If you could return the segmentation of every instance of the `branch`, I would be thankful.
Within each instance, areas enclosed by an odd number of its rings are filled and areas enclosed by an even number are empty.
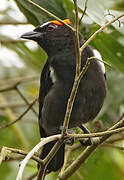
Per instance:
[[[13,128],[15,135],[16,139],[17,137],[18,139],[19,144],[23,146],[24,148],[28,148],[26,147],[30,144],[29,143],[26,137],[22,131],[21,127],[17,124],[14,124],[12,128]],[[7,116],[9,121],[12,122],[14,118],[15,120],[16,118],[16,116],[14,112],[9,108],[5,108],[5,110],[4,111]],[[1,93],[0,95],[0,103],[7,103],[6,99],[5,98]]]
[[[97,133],[83,134],[67,134],[67,137],[70,138],[86,138],[93,137],[91,138],[95,137],[99,137],[109,135],[111,135],[122,132],[123,130],[124,132],[124,127],[120,127],[122,128],[113,129],[115,130],[110,130],[102,132]],[[123,121],[124,119],[124,118],[122,119]]]
[[[108,147],[117,149],[123,151],[124,151],[124,147],[122,147],[120,146],[107,143],[105,143],[101,146],[106,147]]]
[[[41,168],[41,165],[38,173],[37,180],[44,180],[45,175],[46,171],[46,169],[49,163],[56,153],[62,144],[64,140],[62,136],[61,136],[54,146],[53,147],[49,153],[44,160],[44,167],[42,166]]]
[[[81,24],[81,20],[82,20],[86,12],[87,8],[87,4],[88,0],[85,0],[84,9],[81,17],[79,21],[79,26]]]
[[[8,151],[10,155],[10,153],[15,153],[26,156],[26,155],[29,153],[22,150],[13,148],[6,147],[2,147],[1,150],[1,152],[4,152],[2,153],[3,155],[2,154],[3,158],[4,156],[3,161],[7,155],[7,153]],[[30,158],[41,164],[43,164],[43,162],[40,158],[35,155],[34,155]],[[1,153],[0,156],[1,158]]]
[[[81,58],[80,49],[79,34],[79,24],[78,15],[78,11],[77,0],[72,0],[74,1],[75,15],[76,29],[74,36],[75,40],[75,44],[74,42],[75,46],[76,58],[76,71],[75,78],[77,78],[80,72],[81,66]]]
[[[37,101],[37,97],[29,106],[23,113],[24,114],[22,114],[15,120],[7,124],[0,126],[0,129],[2,129],[10,126],[14,124],[23,118],[26,113],[27,115],[27,113],[36,102]]]
[[[0,86],[3,86],[4,83],[5,85],[11,83],[11,85],[7,85],[7,86],[1,89],[0,88],[0,92],[3,92],[15,89],[16,86],[21,84],[22,83],[28,82],[36,80],[39,80],[39,76],[30,76],[28,77],[29,76],[26,77],[13,79],[5,80],[1,82],[0,80]]]
[[[71,114],[74,102],[77,92],[80,81],[83,76],[86,72],[88,68],[90,62],[90,58],[88,58],[85,65],[77,78],[75,78],[74,82],[70,96],[68,100],[66,112],[63,125],[62,134],[64,137],[67,133],[67,131],[68,127]]]
[[[41,139],[41,141],[30,151],[21,163],[21,166],[20,166],[18,174],[16,180],[22,180],[22,177],[24,169],[29,160],[34,154],[36,152],[43,146],[48,143],[52,141],[59,140],[61,137],[61,135],[55,135]]]
[[[71,152],[71,148],[69,148],[69,149],[65,151],[64,159],[64,163],[62,168],[59,174],[60,177],[62,173],[63,174],[67,166],[69,157]]]
[[[123,141],[124,139],[124,135],[122,134],[121,136],[123,137],[118,137],[108,140],[107,143],[111,143],[111,144],[119,141]]]
[[[81,54],[84,49],[85,47],[86,49],[86,47],[96,36],[97,35],[101,32],[106,28],[119,19],[124,16],[124,13],[119,16],[115,18],[114,19],[107,23],[94,33],[81,47],[80,50]]]
[[[108,134],[106,135],[101,138],[99,138],[99,143],[88,147],[80,154],[77,158],[65,171],[58,179],[60,180],[64,180],[69,178],[83,163],[85,163],[88,158],[92,152],[94,152],[99,145],[101,144],[111,136],[111,134]],[[109,129],[109,131],[119,128],[123,126],[124,126],[124,114],[123,114],[120,119],[114,126]]]
[[[23,103],[18,104],[14,103],[7,103],[9,104],[5,103],[7,104],[0,104],[0,109],[11,108],[15,108],[24,107],[26,105]]]
[[[43,12],[47,14],[49,16],[57,20],[63,24],[65,26],[69,28],[72,32],[76,30],[75,29],[69,25],[67,24],[59,18],[53,14],[42,7],[30,0],[24,0],[26,1],[39,9]],[[15,1],[16,1],[17,0],[15,0]]]
[[[22,82],[20,81],[18,81],[12,85],[9,86],[0,90],[0,92],[3,92],[12,90],[16,90],[17,92],[27,105],[31,105],[30,104],[26,98],[22,93],[17,86]],[[31,108],[30,108],[34,114],[38,117],[38,115],[34,108],[31,106]]]
[[[5,85],[8,84],[13,84],[13,87],[15,83],[15,85],[18,84],[18,85],[22,83],[29,82],[37,80],[39,80],[40,76],[38,75],[34,75],[36,76],[27,76],[20,78],[8,79],[0,80],[0,84],[2,87],[5,83]]]
[[[15,89],[20,96],[29,107],[30,104],[26,98],[22,93],[18,87],[16,85]],[[38,114],[33,107],[32,105],[30,108],[34,114],[38,117]]]

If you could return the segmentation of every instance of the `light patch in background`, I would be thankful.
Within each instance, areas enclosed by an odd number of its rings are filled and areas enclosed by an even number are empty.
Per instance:
[[[0,57],[1,64],[6,67],[16,66],[18,68],[24,68],[25,66],[24,65],[16,53],[10,50],[9,50],[5,47],[1,47],[0,50],[0,54],[1,54]],[[2,55],[1,53],[2,52]]]
[[[15,25],[17,26],[11,25],[5,25],[7,26],[4,25],[2,26],[0,26],[0,33],[1,35],[5,35],[15,40],[21,40],[20,37],[23,33],[30,31],[31,31],[35,28],[34,27],[33,25]]]
[[[3,0],[1,4],[0,5],[0,9],[1,11],[5,10],[8,6],[8,1],[7,0]]]
[[[32,41],[27,42],[29,41],[25,42],[25,44],[29,49],[33,51],[34,50],[36,50],[38,46],[37,43],[36,43]]]
[[[10,4],[8,5],[12,7],[12,9],[10,9],[9,14],[10,16],[20,22],[26,22],[26,18],[25,17],[19,10],[17,6],[14,1],[10,0],[12,1],[7,2]]]
[[[17,21],[22,22],[26,22],[26,19],[24,15],[22,15],[24,14],[20,12],[15,2],[14,1],[2,0],[2,3],[0,5],[0,11],[3,11],[7,9],[8,8],[9,8],[9,12],[8,13],[11,17]]]
[[[34,29],[34,26],[32,25],[1,25],[0,28],[0,32],[1,36],[7,36],[12,39],[15,40],[19,41],[21,40],[20,37],[23,33],[30,31]],[[3,66],[10,67],[14,66],[20,68],[24,68],[24,64],[15,52],[10,50],[3,46],[0,46],[0,62]],[[17,4],[13,1],[3,0],[0,6],[0,11],[3,11],[7,9],[7,8],[11,8],[10,9],[8,13],[9,15],[13,19],[18,22],[24,23],[26,22],[26,18],[24,16],[20,11],[16,5]],[[38,47],[37,46],[34,42],[28,42],[28,40],[25,44],[29,49],[34,50]],[[0,19],[4,19],[4,15],[3,17],[1,14]]]

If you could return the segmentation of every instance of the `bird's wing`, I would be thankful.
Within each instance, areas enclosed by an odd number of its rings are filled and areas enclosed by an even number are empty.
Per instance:
[[[42,127],[41,120],[42,116],[41,112],[42,114],[42,109],[44,101],[44,99],[46,95],[49,91],[52,85],[52,81],[50,77],[50,73],[48,61],[47,60],[46,64],[45,64],[41,74],[40,82],[39,97],[39,123],[40,133],[41,137],[46,137],[46,134],[43,128]]]

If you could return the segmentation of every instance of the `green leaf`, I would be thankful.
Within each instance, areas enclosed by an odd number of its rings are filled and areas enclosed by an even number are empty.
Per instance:
[[[98,0],[94,2],[94,0],[88,0],[87,3],[87,7],[86,12],[87,14],[93,21],[94,22],[100,25],[103,25],[105,22],[104,13],[104,9],[105,11],[103,0]],[[78,7],[82,9],[83,11],[84,7],[85,1],[80,0],[76,1],[78,2]]]
[[[36,26],[37,25],[49,20],[52,19],[52,18],[47,15],[47,14],[43,12],[38,8],[31,4],[25,0],[17,0],[16,2],[21,11],[24,13],[27,18],[29,22]],[[43,1],[39,0],[31,0],[42,7],[46,9],[52,13],[56,15],[60,18],[65,19],[67,16],[63,3],[63,1],[61,0],[48,0],[50,1],[42,0]]]

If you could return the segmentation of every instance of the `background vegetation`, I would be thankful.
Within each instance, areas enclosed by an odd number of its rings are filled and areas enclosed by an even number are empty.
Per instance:
[[[5,32],[1,30],[0,33],[1,51],[0,64],[0,126],[16,119],[24,112],[27,107],[27,100],[30,104],[38,95],[39,83],[39,76],[43,66],[47,58],[47,56],[43,50],[39,48],[36,44],[23,41],[16,37],[13,38]],[[99,50],[102,55],[104,60],[110,63],[112,67],[106,67],[107,75],[107,80],[108,94],[103,109],[97,118],[92,122],[87,125],[92,132],[102,131],[113,125],[124,112],[124,31],[124,18],[121,18],[121,21],[118,21],[97,36],[91,43],[93,47]],[[111,139],[121,139],[110,144],[104,144],[98,148],[96,152],[92,154],[88,160],[70,179],[71,180],[75,179],[96,180],[98,179],[103,180],[107,179],[116,180],[122,180],[124,176],[124,156],[123,152],[124,148],[123,137],[124,139],[124,134],[123,132],[113,136]],[[31,110],[17,123],[9,127],[0,129],[0,147],[4,146],[16,148],[28,151],[40,140],[37,118],[38,104],[36,103],[33,107],[36,112]],[[24,32],[28,31],[33,26],[27,26],[30,24],[36,26],[50,20],[51,18],[28,3],[24,0],[16,0],[11,3],[7,1],[5,10],[0,10],[0,28],[5,30],[6,29],[11,32],[12,25],[17,30],[22,28],[22,26],[26,27]],[[124,10],[124,4],[123,0],[103,0],[92,0],[88,0],[86,14],[80,24],[80,31],[86,39],[108,20],[112,19],[115,16],[121,14]],[[35,2],[62,19],[69,18],[74,25],[74,8],[72,0],[32,0]],[[19,157],[13,153],[13,157],[2,163],[0,167],[0,179],[5,180],[16,179],[17,172],[19,167]],[[25,179],[29,180],[29,177],[37,171],[36,163],[31,160],[28,165],[25,171]],[[85,1],[81,0],[78,0],[80,18],[82,16]],[[81,149],[73,153],[70,162],[83,150]],[[14,18],[14,13],[23,15],[20,13],[22,12],[24,16],[21,21],[15,16]],[[46,177],[46,179],[55,179],[55,173],[54,173]],[[2,51],[6,53],[9,51],[8,58],[3,55]],[[13,90],[5,91],[10,86]],[[17,81],[20,84],[15,88]],[[22,34],[18,31],[18,37]],[[16,61],[11,61],[14,57]],[[13,57],[9,56],[13,54]],[[17,6],[14,5],[15,2]]]

